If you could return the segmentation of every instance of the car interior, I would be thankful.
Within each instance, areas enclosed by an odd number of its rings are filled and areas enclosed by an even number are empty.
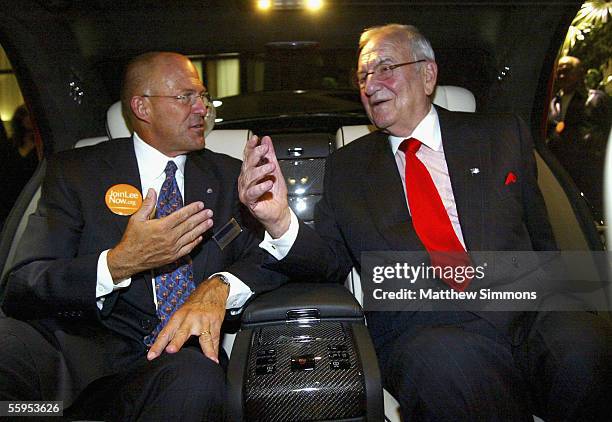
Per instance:
[[[14,262],[15,250],[25,231],[28,217],[36,208],[48,156],[56,152],[132,136],[118,103],[121,74],[129,58],[146,51],[167,50],[185,53],[199,66],[216,108],[205,140],[207,148],[242,160],[244,145],[251,135],[271,135],[289,191],[289,202],[296,215],[312,226],[314,207],[322,195],[325,160],[329,154],[375,129],[364,114],[353,79],[357,39],[363,27],[393,22],[416,24],[432,42],[440,72],[433,103],[454,111],[516,113],[527,122],[534,139],[539,184],[559,248],[563,251],[605,251],[605,224],[594,219],[591,205],[545,143],[546,117],[551,95],[555,56],[581,1],[450,2],[433,0],[428,2],[340,0],[328,1],[320,12],[308,12],[296,2],[278,0],[269,12],[260,11],[252,1],[169,2],[138,0],[128,3],[99,0],[84,2],[69,0],[11,2],[0,0],[0,39],[34,121],[41,157],[39,166],[21,192],[3,226],[0,247],[1,281]],[[360,305],[363,295],[357,271],[353,270],[340,292],[337,286],[315,286],[311,289],[292,285],[256,299],[244,311],[241,324],[224,335],[223,346],[231,359],[228,374],[233,420],[272,420],[272,415],[289,410],[267,409],[265,398],[293,385],[279,385],[257,371],[270,343],[281,353],[286,342],[265,343],[258,349],[253,340],[287,325],[290,318],[298,323],[287,336],[304,336],[326,340],[325,347],[335,347],[346,341],[364,385],[340,384],[350,401],[367,403],[358,409],[333,409],[319,414],[315,407],[302,409],[315,420],[400,420],[397,402],[383,387]],[[605,197],[612,202],[612,148],[607,148]],[[612,277],[610,266],[596,267],[603,284]],[[316,334],[323,326],[346,334]],[[320,301],[327,293],[312,295],[311,290],[328,288],[328,301]],[[235,76],[229,84],[222,79],[224,72]],[[297,346],[286,353],[306,355]],[[612,291],[608,289],[607,301],[612,304]],[[610,206],[606,222],[612,218]]]
[[[563,192],[555,178],[539,180],[544,193],[548,208],[571,214],[572,219],[565,219],[562,225],[553,225],[556,236],[572,237],[575,241],[571,245],[577,245],[576,241],[586,245],[586,240],[583,236],[576,240],[576,231],[580,232],[577,218],[573,213],[566,196],[559,200],[559,195],[551,195],[550,192]],[[245,143],[252,134],[249,130],[233,129],[212,129],[206,137],[207,148],[240,159]],[[435,105],[454,111],[476,112],[476,105],[474,97],[467,89],[453,86],[438,86],[433,99]],[[75,148],[87,146],[132,135],[121,111],[121,105],[118,101],[110,107],[106,114],[107,137],[84,138],[75,143]],[[371,125],[351,125],[338,128],[336,135],[336,148],[338,149],[373,130]],[[319,296],[306,296],[305,302],[282,303],[280,316],[290,310],[307,309],[313,307],[322,307]],[[360,304],[362,303],[362,291],[358,272],[353,269],[346,281],[345,286],[355,297]],[[399,420],[399,406],[393,397],[385,389],[384,398],[385,417],[390,420]],[[4,268],[10,268],[15,249],[26,225],[29,212],[25,212],[19,224],[19,228],[13,239]],[[229,356],[232,356],[232,349],[236,335],[228,332],[223,339],[223,346]],[[553,174],[539,155],[537,161],[539,173]],[[256,320],[260,301],[256,300],[257,305],[244,312],[252,319]],[[34,211],[40,195],[40,187],[32,197],[28,209]],[[350,309],[349,313],[352,318],[363,319],[363,314]],[[268,299],[263,308],[269,311],[274,300]],[[242,366],[234,364],[237,368],[231,373],[243,374]],[[243,322],[243,327],[250,336],[251,327]],[[241,375],[230,379],[238,378],[237,384],[242,387],[243,381]],[[334,304],[338,309],[343,300],[340,296]],[[362,365],[368,362],[370,366],[375,365],[372,361],[363,360]],[[282,297],[287,292],[277,292],[276,296]],[[299,212],[294,201],[292,205],[295,212]],[[248,342],[241,349],[248,348]],[[242,388],[238,387],[235,391],[240,392]],[[240,362],[237,357],[232,362]],[[241,397],[238,393],[231,397]],[[304,174],[314,175],[312,171]],[[290,289],[293,296],[296,292]],[[291,167],[283,165],[283,169]],[[290,162],[296,159],[288,158]],[[315,176],[322,177],[322,173]],[[307,329],[312,327],[306,324]]]

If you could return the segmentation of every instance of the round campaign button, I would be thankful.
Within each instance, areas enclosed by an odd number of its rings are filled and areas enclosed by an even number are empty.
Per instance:
[[[141,206],[143,200],[140,191],[134,186],[127,184],[117,184],[108,189],[105,195],[105,202],[107,206],[114,214],[127,216],[134,214]]]

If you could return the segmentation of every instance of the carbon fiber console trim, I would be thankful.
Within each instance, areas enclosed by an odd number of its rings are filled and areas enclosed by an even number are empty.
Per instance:
[[[311,326],[302,326],[295,324],[282,324],[254,329],[248,361],[244,389],[246,421],[307,421],[338,420],[364,417],[366,413],[366,396],[363,372],[350,325],[342,322],[322,322]]]

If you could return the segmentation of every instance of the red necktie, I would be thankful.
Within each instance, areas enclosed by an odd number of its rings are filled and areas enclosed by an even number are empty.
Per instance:
[[[449,276],[458,267],[471,265],[470,259],[454,230],[442,201],[428,170],[415,155],[422,143],[413,137],[403,141],[399,148],[405,153],[406,160],[405,169],[405,178],[407,197],[415,231],[430,255],[432,266],[443,269],[441,279],[455,290],[462,291],[469,285],[471,279],[467,278],[459,282],[460,278]]]

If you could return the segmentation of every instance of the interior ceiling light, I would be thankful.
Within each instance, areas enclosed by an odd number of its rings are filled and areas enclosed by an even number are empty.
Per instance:
[[[310,11],[317,11],[324,6],[324,0],[257,0],[256,3],[258,9],[264,11],[268,11],[269,9],[282,10],[293,10],[306,9]]]
[[[271,0],[258,0],[257,3],[257,5],[258,9],[262,10],[266,10],[270,9],[272,4]]]
[[[306,8],[312,11],[315,11],[321,9],[323,5],[323,0],[306,0],[305,2]]]

